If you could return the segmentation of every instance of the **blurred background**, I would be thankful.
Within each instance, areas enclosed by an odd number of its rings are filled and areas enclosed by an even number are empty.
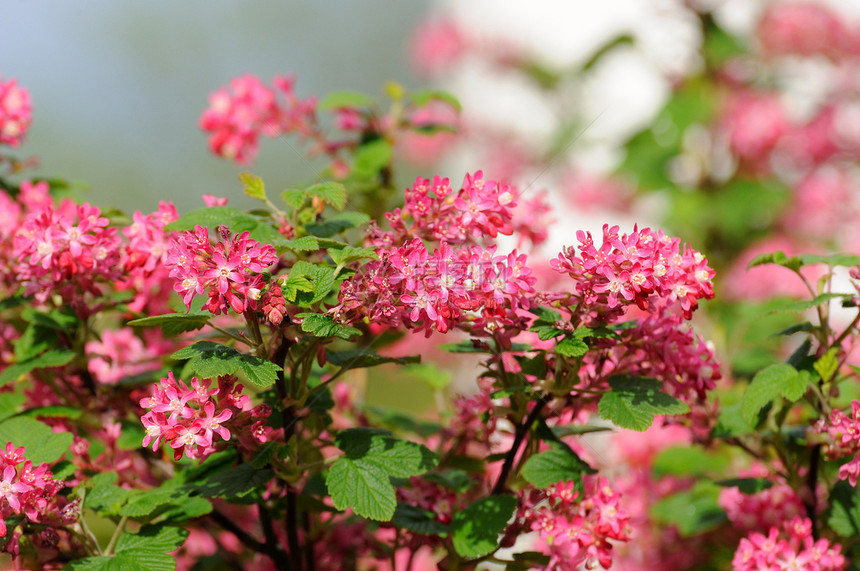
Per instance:
[[[236,175],[245,169],[211,155],[197,123],[211,93],[234,77],[251,72],[267,82],[276,74],[296,74],[296,92],[302,97],[350,88],[381,96],[382,84],[393,78],[408,86],[419,83],[404,55],[410,35],[428,7],[427,1],[394,2],[389,0],[298,2],[244,2],[216,1],[121,3],[99,0],[77,3],[55,0],[46,2],[6,1],[0,26],[0,78],[14,78],[31,92],[34,120],[25,144],[13,152],[18,157],[38,155],[41,167],[30,175],[64,177],[90,186],[84,198],[103,207],[111,205],[130,210],[154,211],[159,201],[170,197],[181,212],[200,206],[200,194],[209,193],[243,201]],[[314,179],[314,170],[295,152],[296,143],[281,140],[264,144],[253,170],[276,187]]]

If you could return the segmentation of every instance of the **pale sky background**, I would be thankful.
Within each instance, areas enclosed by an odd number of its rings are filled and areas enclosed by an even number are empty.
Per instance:
[[[198,196],[204,193],[227,196],[244,205],[237,176],[244,168],[211,156],[197,122],[210,93],[239,74],[254,73],[267,82],[276,74],[297,74],[296,93],[302,97],[350,88],[381,96],[383,83],[393,79],[412,86],[420,85],[404,55],[410,33],[427,7],[427,2],[386,0],[287,2],[210,0],[125,2],[106,0],[65,0],[19,1],[0,0],[0,78],[14,78],[31,92],[35,118],[25,144],[14,151],[16,156],[38,155],[42,161],[37,176],[59,176],[88,183],[91,190],[83,197],[100,206],[117,205],[130,210],[154,211],[159,200],[170,198],[182,212],[202,205]],[[285,141],[265,139],[253,170],[276,188],[312,181],[315,173]]]

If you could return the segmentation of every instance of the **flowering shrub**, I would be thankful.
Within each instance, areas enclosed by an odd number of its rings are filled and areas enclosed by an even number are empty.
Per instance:
[[[406,569],[473,569],[493,563],[512,569],[845,569],[857,556],[860,393],[852,353],[860,331],[860,257],[849,254],[800,254],[812,242],[778,235],[768,241],[795,249],[748,252],[747,224],[702,219],[690,245],[657,226],[604,224],[600,234],[569,228],[561,251],[544,254],[554,216],[548,198],[489,170],[466,173],[460,185],[438,175],[400,187],[397,157],[420,136],[453,135],[457,123],[428,123],[427,107],[444,105],[449,119],[461,109],[450,94],[388,86],[389,110],[369,96],[349,91],[300,100],[291,78],[275,78],[273,88],[247,75],[214,92],[200,122],[214,154],[246,164],[254,159],[261,136],[295,135],[330,165],[320,180],[273,195],[262,179],[246,172],[239,176],[241,189],[260,204],[248,213],[206,194],[203,207],[181,214],[168,202],[130,217],[56,194],[51,181],[23,178],[27,165],[0,147],[0,163],[13,166],[0,180],[0,446],[0,548],[10,567],[50,569]],[[702,186],[727,194],[740,180],[763,193],[790,159],[798,191],[780,217],[808,230],[809,240],[829,240],[821,225],[847,223],[845,212],[804,212],[831,197],[848,200],[853,147],[843,139],[800,137],[830,120],[830,109],[801,126],[786,118],[780,99],[738,71],[732,50],[706,77],[730,88],[699,125],[730,155],[735,171],[700,170]],[[856,56],[848,26],[822,9],[801,4],[769,8],[757,27],[763,63],[786,57],[821,57],[841,65]],[[752,323],[743,319],[748,306],[720,301],[720,268],[737,277],[740,255],[794,298],[764,301]],[[426,67],[437,73],[467,50],[486,49],[447,21],[421,31],[418,55],[444,48]],[[0,144],[17,147],[29,122],[29,94],[10,81],[0,86]],[[391,388],[429,386],[433,393],[414,415],[380,405],[365,388],[371,379]],[[649,173],[633,153],[619,169],[648,187]],[[604,187],[631,209],[638,199],[632,187],[608,180]],[[525,70],[527,61],[508,51],[494,55],[497,64]],[[653,132],[628,141],[628,151],[653,151]],[[660,160],[682,164],[693,134]],[[707,14],[700,14],[706,34],[725,34]],[[736,300],[753,290],[725,284]],[[444,364],[463,363],[455,381]],[[331,131],[317,117],[331,112]],[[840,42],[820,42],[824,30]]]

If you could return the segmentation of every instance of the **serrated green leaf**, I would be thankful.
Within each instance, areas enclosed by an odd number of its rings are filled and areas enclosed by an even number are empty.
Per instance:
[[[747,269],[763,265],[774,264],[789,268],[790,269],[799,269],[803,263],[800,257],[793,257],[789,258],[783,251],[779,250],[777,251],[761,254],[753,258],[747,265]]]
[[[328,94],[318,103],[317,108],[326,111],[335,109],[346,108],[357,109],[371,107],[374,103],[374,99],[370,96],[360,92],[354,91],[336,91]]]
[[[793,402],[800,398],[805,392],[808,386],[809,377],[800,375],[796,369],[787,363],[782,363],[769,366],[757,373],[744,393],[741,409],[741,413],[745,422],[751,426],[756,424],[759,412],[762,408],[777,397],[781,396]]]
[[[662,383],[656,379],[621,376],[616,376],[609,379],[612,390],[602,396],[598,404],[598,410],[600,417],[611,421],[619,427],[642,431],[646,430],[651,424],[655,415],[682,414],[689,412],[689,407],[681,401],[661,391]]]
[[[341,266],[345,266],[351,263],[362,260],[379,260],[374,248],[346,246],[340,249],[329,249],[328,253],[336,265]]]
[[[408,477],[422,474],[436,465],[438,459],[427,449],[421,445],[391,437],[389,432],[376,429],[354,428],[340,431],[336,434],[336,445],[346,453],[333,464],[326,477],[326,484],[335,507],[340,510],[351,508],[360,516],[379,521],[389,521],[393,516],[396,506],[395,490],[390,477]]]
[[[361,348],[339,351],[327,351],[326,356],[327,362],[349,369],[372,367],[384,364],[394,363],[401,365],[420,363],[421,359],[420,355],[401,357],[388,357],[379,355],[371,349]]]
[[[719,492],[720,488],[714,484],[706,481],[697,483],[694,487],[689,490],[668,496],[659,500],[650,507],[650,514],[656,521],[675,525],[683,537],[690,537],[713,529],[727,522],[727,516],[718,503]]]
[[[265,200],[266,196],[265,189],[265,184],[261,178],[249,172],[243,172],[239,174],[239,179],[243,186],[243,191],[248,196],[260,200]]]
[[[179,524],[208,514],[213,511],[213,505],[208,499],[198,496],[192,496],[187,498],[178,504],[171,503],[161,507],[159,511],[158,518],[159,523]]]
[[[499,546],[499,536],[504,531],[516,508],[517,502],[515,496],[505,495],[496,495],[480,499],[455,515],[451,523],[451,533],[454,549],[460,556],[471,559],[485,556],[495,551]]]
[[[293,278],[303,287],[295,287],[294,301],[300,306],[307,307],[316,303],[324,299],[331,291],[335,284],[334,269],[326,266],[322,266],[301,260],[296,262],[290,271],[288,279]],[[309,291],[300,281],[303,277],[310,286]],[[305,292],[311,295],[304,295],[297,293],[301,291]]]
[[[396,506],[391,522],[396,527],[404,529],[419,534],[447,537],[449,529],[447,525],[437,520],[434,512],[400,502]]]
[[[127,496],[125,504],[119,510],[119,515],[134,517],[140,517],[149,515],[157,509],[165,505],[174,504],[178,505],[190,499],[189,490],[181,487],[173,486],[161,487],[143,491],[135,491]]]
[[[24,446],[25,450],[25,457],[33,462],[36,467],[45,462],[50,463],[59,459],[64,453],[68,451],[72,443],[73,437],[72,433],[55,433],[50,427],[32,418],[20,417],[15,417],[4,420],[0,425],[0,448],[10,441],[16,447]]]
[[[347,201],[347,194],[346,187],[341,183],[333,181],[327,181],[312,185],[304,190],[309,196],[317,198],[329,205],[340,211],[344,209]]]
[[[572,357],[576,358],[584,356],[588,351],[588,345],[580,339],[572,338],[565,338],[556,344],[555,349],[556,353],[567,357]]]
[[[252,355],[242,353],[231,347],[209,341],[198,341],[197,343],[179,350],[171,355],[172,359],[182,360],[189,359],[186,367],[202,378],[213,378],[221,376],[235,374],[240,371],[254,384],[264,388],[274,384],[277,379],[277,373],[283,369],[275,364]]]
[[[137,534],[124,533],[117,543],[115,550],[117,554],[130,551],[157,553],[167,553],[175,550],[183,544],[189,533],[187,530],[176,527],[148,525],[141,528]]]
[[[552,325],[533,325],[529,330],[529,331],[538,333],[539,340],[545,341],[556,337],[565,333],[565,331],[557,328]]]
[[[59,344],[59,338],[56,330],[36,323],[30,323],[21,336],[14,341],[14,356],[16,362],[23,362],[36,357],[50,348],[55,347]]]
[[[195,311],[184,314],[180,313],[167,314],[136,319],[128,322],[128,325],[136,327],[155,326],[159,326],[166,335],[173,336],[189,331],[197,330],[205,326],[213,315],[209,312]]]
[[[580,482],[582,474],[590,471],[590,467],[571,451],[556,447],[532,456],[524,464],[521,473],[524,479],[538,488],[543,489],[558,482],[569,481]]]
[[[295,210],[301,209],[309,197],[304,189],[286,189],[281,194],[281,198],[285,205]]]
[[[320,242],[313,236],[304,236],[300,238],[287,240],[280,240],[272,243],[279,250],[290,250],[298,252],[312,252],[320,249]]]
[[[813,367],[823,381],[828,382],[836,371],[838,367],[838,361],[837,356],[838,350],[835,348],[831,348],[814,363]]]
[[[66,349],[58,349],[56,350],[50,350],[25,361],[8,365],[0,374],[0,386],[4,385],[19,378],[23,375],[37,369],[64,366],[73,360],[77,356],[74,351]]]
[[[212,229],[220,225],[228,226],[234,232],[248,231],[256,224],[256,220],[251,216],[229,206],[216,206],[199,208],[191,211],[182,216],[177,220],[167,225],[164,229],[171,231],[193,230],[197,225]]]
[[[542,323],[542,324],[553,325],[562,319],[562,315],[558,311],[542,306],[537,306],[529,309],[529,311],[537,316],[535,324]]]
[[[235,503],[242,499],[259,493],[274,475],[273,471],[267,467],[257,468],[250,461],[234,467],[230,467],[225,470],[220,470],[207,475],[193,484],[193,488],[202,496],[213,498],[217,497]]]
[[[295,316],[302,320],[301,325],[302,330],[315,336],[324,338],[329,337],[337,337],[348,340],[361,333],[358,329],[348,326],[335,323],[331,315],[311,313],[302,313]]]
[[[170,555],[145,552],[130,551],[112,556],[102,556],[88,557],[70,562],[61,571],[176,571],[176,559]]]
[[[117,477],[115,473],[103,473],[94,477],[90,483],[94,485],[92,489],[87,492],[84,503],[84,507],[103,515],[118,515],[125,503],[135,492],[132,490],[120,487],[113,484]]]

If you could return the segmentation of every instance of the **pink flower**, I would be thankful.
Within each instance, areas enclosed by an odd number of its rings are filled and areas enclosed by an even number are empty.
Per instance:
[[[771,55],[795,55],[804,56],[823,55],[831,57],[838,57],[845,54],[850,48],[850,32],[837,15],[821,4],[810,2],[784,2],[769,5],[758,25],[757,33],[765,53]]]
[[[17,85],[16,80],[12,79],[6,82],[0,81],[0,143],[16,147],[22,143],[30,126],[32,112],[29,92]]]
[[[214,314],[226,313],[231,309],[238,313],[259,308],[259,294],[265,286],[261,272],[278,260],[274,247],[251,240],[248,232],[232,236],[226,226],[219,226],[217,233],[220,240],[213,245],[209,241],[207,228],[197,226],[194,231],[187,231],[172,237],[169,244],[166,264],[170,271],[169,276],[175,279],[174,288],[182,297],[190,312],[193,296],[208,292],[209,299],[204,307]]]

